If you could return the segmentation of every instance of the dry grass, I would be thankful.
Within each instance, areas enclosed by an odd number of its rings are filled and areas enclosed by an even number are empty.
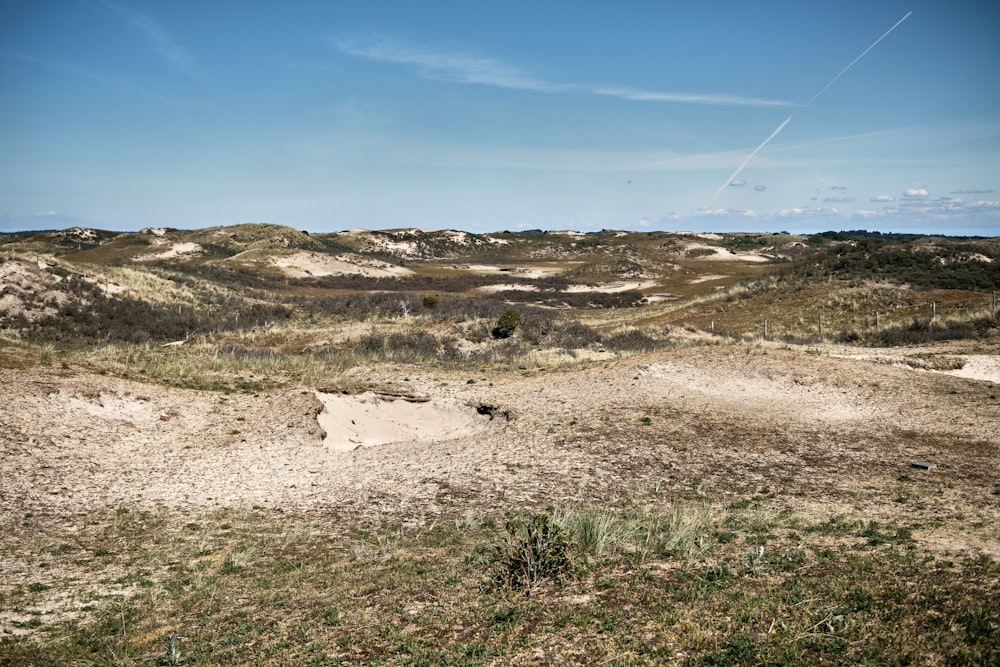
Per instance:
[[[52,525],[41,517],[16,517],[21,562],[36,564],[15,576],[21,583],[5,590],[3,606],[20,618],[15,627],[46,639],[38,643],[8,636],[0,640],[0,664],[163,664],[170,656],[192,664],[592,664],[596,663],[726,665],[779,662],[783,664],[989,664],[997,659],[1000,567],[988,559],[943,562],[914,550],[907,528],[838,519],[816,524],[782,518],[761,507],[757,517],[741,512],[679,520],[676,511],[630,519],[593,507],[556,514],[588,558],[561,584],[541,579],[530,592],[489,585],[484,569],[503,540],[495,520],[358,527],[328,514],[289,526],[285,517],[254,509],[193,516],[120,510]],[[665,548],[670,540],[636,558],[637,536],[697,534],[699,558],[691,560],[683,548]],[[79,611],[70,619],[48,619],[43,607],[46,597],[73,592]]]
[[[856,330],[859,342],[875,342],[874,311],[883,332],[903,331],[937,302],[937,321],[925,329],[957,330],[984,317],[985,293],[968,290],[921,291],[870,281],[773,276],[774,265],[716,262],[686,251],[690,238],[665,234],[531,235],[510,238],[511,251],[479,238],[462,258],[574,264],[578,277],[596,280],[642,271],[656,273],[655,292],[679,297],[639,308],[540,310],[518,323],[508,341],[488,336],[502,310],[418,311],[429,286],[440,277],[462,294],[446,266],[461,247],[447,235],[397,233],[320,239],[275,226],[202,230],[200,242],[219,244],[213,252],[267,255],[269,242],[319,248],[411,239],[417,256],[450,258],[418,268],[420,290],[392,283],[393,294],[366,294],[362,309],[389,304],[395,309],[336,316],[309,299],[345,297],[338,289],[259,282],[254,289],[296,307],[287,323],[194,335],[180,345],[91,343],[83,348],[0,337],[0,366],[28,378],[39,401],[71,377],[86,375],[64,400],[99,396],[101,374],[206,392],[257,392],[334,384],[364,386],[418,376],[422,387],[466,384],[525,408],[518,418],[480,443],[452,443],[400,455],[395,467],[363,451],[343,460],[366,507],[344,502],[346,490],[326,486],[327,500],[278,507],[132,504],[56,512],[42,498],[23,512],[1,512],[0,665],[295,664],[467,665],[538,664],[699,665],[1000,664],[1000,572],[995,553],[996,443],[980,426],[996,411],[996,387],[944,377],[917,384],[912,371],[835,359],[825,343]],[[93,270],[140,296],[208,299],[242,292],[239,281],[254,277],[206,262],[187,270],[109,265]],[[94,433],[31,433],[11,427],[2,434],[21,466],[61,465],[77,443],[101,440]],[[249,397],[212,395],[203,433],[223,433],[209,444],[222,457],[237,455],[254,417],[223,406]],[[797,387],[818,413],[830,403],[878,411],[856,423],[802,421],[783,412],[804,406],[750,400],[762,389]],[[952,370],[958,347],[904,356],[921,370]],[[140,251],[133,238],[77,253],[92,260],[120,261]],[[758,339],[766,319],[771,338],[815,341],[808,354]],[[939,475],[920,475],[905,466],[918,452],[940,463]],[[293,482],[321,483],[330,461],[318,459]],[[647,378],[653,366],[694,378],[677,386]],[[762,248],[763,234],[712,242],[719,247]],[[528,586],[508,573],[532,558]],[[261,453],[280,436],[259,426]],[[980,337],[962,349],[995,350],[995,343]],[[52,246],[37,238],[17,247],[19,252]],[[179,425],[153,415],[148,430]],[[126,440],[142,429],[115,423]],[[183,463],[199,452],[179,449]]]

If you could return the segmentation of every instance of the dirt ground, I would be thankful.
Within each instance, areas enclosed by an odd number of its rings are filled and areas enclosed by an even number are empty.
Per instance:
[[[913,536],[923,549],[943,554],[1000,556],[1000,379],[995,357],[962,356],[965,374],[915,369],[884,355],[760,345],[708,345],[627,357],[596,358],[493,373],[390,366],[354,369],[356,384],[374,389],[345,396],[328,388],[298,387],[254,396],[179,389],[54,366],[0,370],[3,408],[0,412],[0,587],[24,585],[33,567],[18,560],[22,516],[53,523],[118,508],[165,510],[197,517],[222,508],[260,508],[290,517],[333,516],[351,523],[394,521],[418,524],[471,512],[501,516],[510,510],[593,504],[650,508],[674,498],[703,498],[724,507],[750,497],[817,522],[839,515],[919,526]],[[9,632],[11,619],[0,613],[0,631]],[[929,471],[911,467],[920,460],[935,464]]]
[[[312,386],[253,396],[184,390],[93,374],[72,367],[1,371],[0,443],[3,458],[0,498],[6,516],[86,511],[97,507],[156,506],[197,510],[242,504],[298,510],[334,508],[365,514],[435,515],[460,498],[487,509],[518,505],[642,498],[646,486],[660,494],[695,489],[724,496],[754,493],[765,486],[798,511],[823,514],[854,510],[876,517],[897,518],[915,511],[911,505],[893,502],[901,475],[917,479],[921,488],[940,489],[922,511],[998,525],[1000,378],[989,375],[989,357],[969,361],[982,377],[969,378],[860,358],[847,358],[774,347],[745,345],[693,347],[647,355],[509,372],[488,377],[414,368],[355,369],[359,378],[421,396],[421,404],[395,397],[356,396],[335,406]],[[999,557],[998,542],[952,524],[946,531],[954,546],[984,549]],[[496,406],[511,417],[476,413],[476,405]],[[919,459],[936,464],[931,471],[910,468]]]

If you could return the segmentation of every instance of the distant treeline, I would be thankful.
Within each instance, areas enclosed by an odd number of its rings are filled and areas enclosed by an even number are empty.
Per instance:
[[[854,237],[855,244],[832,246],[820,255],[789,267],[782,272],[787,275],[811,278],[872,279],[884,280],[925,289],[982,289],[987,290],[1000,288],[1000,246],[987,240],[962,242],[952,239],[932,245],[914,246],[901,246],[882,235],[867,238]]]

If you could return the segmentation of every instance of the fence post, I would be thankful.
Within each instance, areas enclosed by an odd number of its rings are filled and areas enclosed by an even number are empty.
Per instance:
[[[822,336],[823,330],[823,318],[822,314],[819,315],[818,324],[818,332],[820,336]]]
[[[991,312],[995,314],[996,310],[996,290],[992,290],[992,307]]]
[[[712,320],[710,324],[710,330],[713,335],[715,332],[714,320]]]
[[[936,302],[932,302],[932,321],[937,318],[936,317]]]
[[[875,327],[877,331],[880,327],[879,316],[879,311],[875,310]]]
[[[768,321],[764,319],[764,339],[766,340],[768,337]]]

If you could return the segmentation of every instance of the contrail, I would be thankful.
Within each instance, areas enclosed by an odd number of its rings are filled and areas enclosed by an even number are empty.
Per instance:
[[[911,10],[899,20],[837,74],[804,105],[803,110],[811,105],[862,58],[910,16],[912,12]],[[715,193],[713,200],[717,198],[726,187],[742,172],[755,155],[777,136],[792,119],[794,115],[790,115],[758,146],[750,153]]]
[[[791,114],[772,132],[770,136],[766,139],[749,154],[738,167],[720,187],[716,192],[713,199],[717,198],[721,193],[742,171],[748,164],[754,156],[779,134],[786,125],[792,120]]]
[[[806,108],[814,102],[862,58],[912,14],[912,10],[900,19],[858,56],[845,67],[828,83],[805,104]]]

